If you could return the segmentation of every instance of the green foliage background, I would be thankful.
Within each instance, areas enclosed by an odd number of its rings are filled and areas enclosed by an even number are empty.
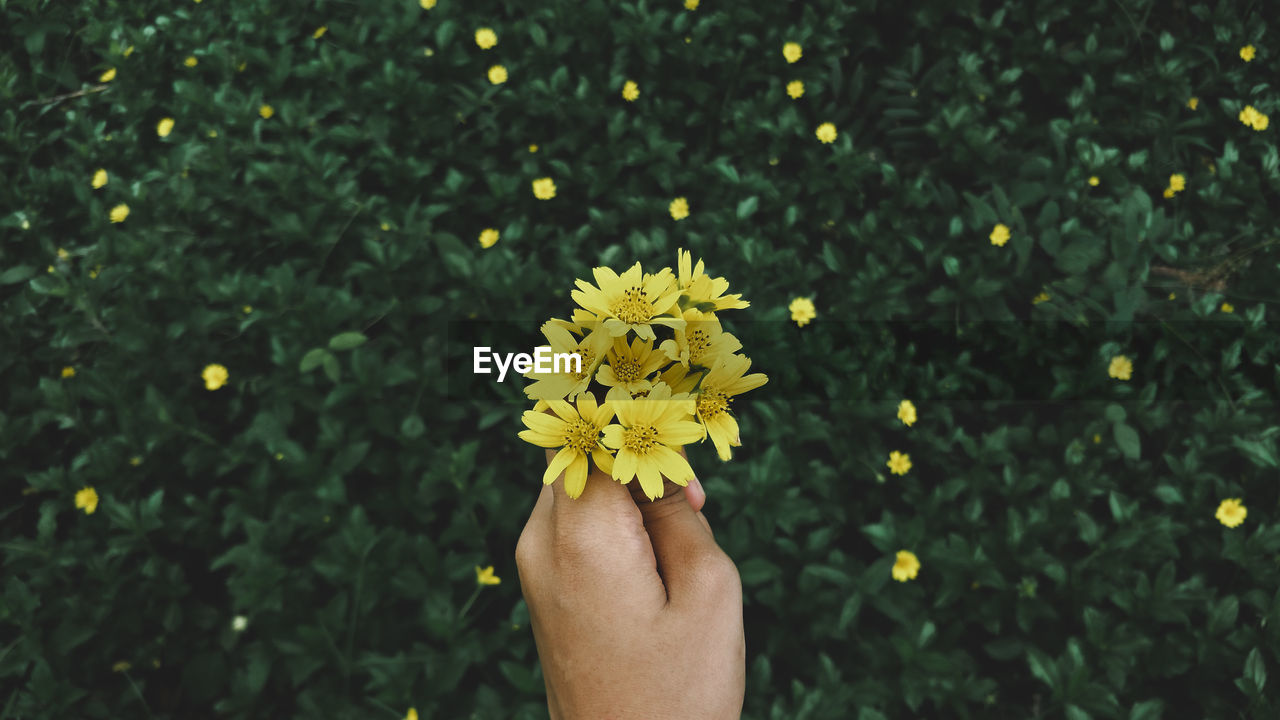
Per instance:
[[[528,328],[569,313],[568,289],[595,266],[674,265],[676,247],[689,248],[753,304],[724,318],[771,383],[736,403],[745,445],[724,465],[708,445],[690,448],[720,543],[740,567],[747,605],[748,718],[1273,717],[1280,630],[1280,525],[1277,521],[1277,335],[1266,319],[1277,303],[1277,127],[1257,132],[1236,119],[1244,105],[1278,111],[1271,3],[1130,0],[726,3],[467,0],[308,3],[0,0],[0,238],[0,553],[0,718],[381,718],[544,718],[543,686],[514,567],[513,546],[537,492],[543,453],[515,438],[522,401],[517,383],[451,384],[448,363],[471,352],[449,334],[467,319]],[[1241,497],[1249,517],[1232,530],[1213,517],[1220,500]],[[921,558],[917,579],[894,583],[889,570],[900,548]],[[818,317],[803,329],[788,320],[796,296],[813,297]],[[208,392],[199,377],[209,362],[229,368],[227,386]],[[92,516],[74,507],[75,491],[91,485],[102,500]],[[891,450],[910,453],[913,469],[899,478],[883,466]],[[493,564],[502,584],[477,590],[474,566]],[[540,202],[529,188],[534,178],[553,177],[558,195]],[[1134,361],[1128,382],[1107,377],[1116,354]],[[692,215],[676,223],[666,210],[673,197],[688,197]],[[900,398],[920,408],[913,428],[894,419]],[[500,43],[484,52],[472,40],[487,25]],[[1013,231],[1003,248],[987,240],[998,221]],[[839,128],[831,146],[813,136],[822,121]],[[1186,190],[1162,198],[1172,173],[1185,175]],[[801,42],[804,58],[788,65],[780,49]],[[476,241],[487,226],[502,232],[490,250]],[[485,79],[493,63],[510,71],[499,87]],[[620,98],[627,78],[642,90],[634,104]],[[132,211],[123,224],[107,220],[120,202]]]

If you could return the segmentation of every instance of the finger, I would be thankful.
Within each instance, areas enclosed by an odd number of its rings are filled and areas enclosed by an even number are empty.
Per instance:
[[[708,524],[690,504],[684,492],[679,492],[679,486],[665,479],[663,496],[651,502],[638,487],[631,491],[638,506],[656,558],[658,571],[666,587],[669,603],[678,604],[697,600],[706,587],[704,580],[708,566],[723,559],[724,553],[715,543]]]

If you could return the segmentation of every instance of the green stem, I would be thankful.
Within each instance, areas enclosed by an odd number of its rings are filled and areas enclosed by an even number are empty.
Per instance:
[[[458,616],[458,620],[461,621],[479,596],[483,589],[483,586],[477,585],[476,589],[460,611]]]

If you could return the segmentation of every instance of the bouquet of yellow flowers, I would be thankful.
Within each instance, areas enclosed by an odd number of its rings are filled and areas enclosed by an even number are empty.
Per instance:
[[[594,268],[595,285],[578,278],[570,297],[578,304],[569,321],[551,319],[540,328],[549,345],[538,349],[539,358],[545,350],[550,361],[523,374],[532,381],[524,390],[536,402],[533,410],[524,412],[520,438],[537,446],[558,450],[542,477],[549,485],[564,471],[567,495],[578,498],[585,488],[590,462],[621,484],[636,478],[649,500],[663,497],[663,476],[682,487],[695,475],[680,450],[684,445],[710,437],[722,461],[731,459],[731,447],[740,446],[739,427],[728,406],[735,396],[766,384],[764,373],[747,374],[751,359],[738,353],[742,343],[722,328],[717,312],[749,307],[739,294],[726,295],[728,280],[708,277],[701,260],[693,267],[691,253],[679,249],[676,274],[669,266],[656,273],[644,273],[639,262],[620,275],[607,267]]]

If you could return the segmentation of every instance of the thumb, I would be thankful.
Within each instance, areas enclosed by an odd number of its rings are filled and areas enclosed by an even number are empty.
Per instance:
[[[704,589],[708,566],[729,559],[715,542],[708,526],[691,504],[684,488],[664,477],[663,494],[659,499],[650,501],[637,482],[627,484],[638,507],[657,562],[657,569],[667,589],[668,603],[679,604],[696,600]]]

